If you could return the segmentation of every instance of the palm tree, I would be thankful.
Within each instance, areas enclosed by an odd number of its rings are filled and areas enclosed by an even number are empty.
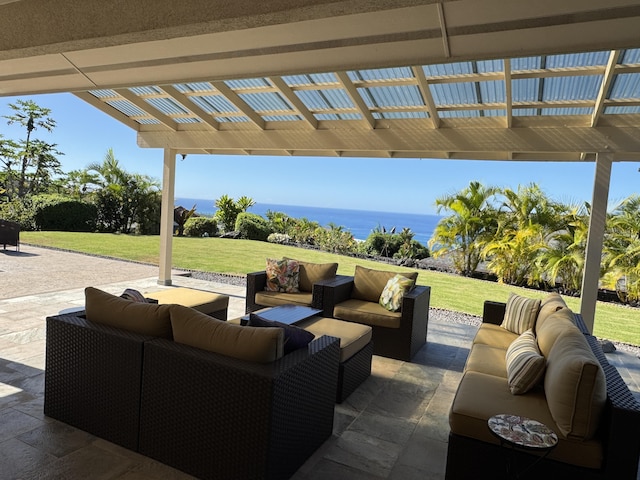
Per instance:
[[[437,211],[447,210],[452,211],[451,215],[440,220],[429,243],[434,258],[447,254],[451,256],[454,266],[459,273],[470,275],[476,271],[481,260],[482,247],[495,227],[495,212],[490,202],[500,190],[496,187],[486,187],[475,181],[470,183],[468,187],[459,192],[441,197],[436,200]]]

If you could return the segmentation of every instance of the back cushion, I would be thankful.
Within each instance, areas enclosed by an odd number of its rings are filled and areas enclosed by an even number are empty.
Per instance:
[[[388,281],[397,274],[416,281],[419,272],[391,272],[374,270],[359,266],[355,266],[354,285],[351,298],[378,303],[381,295]]]
[[[179,305],[171,305],[170,314],[173,331],[174,341],[231,357],[243,360],[261,363],[269,363],[283,356],[283,328],[267,328],[243,326],[222,321],[190,308]]]
[[[299,290],[305,292],[311,292],[314,284],[322,280],[327,280],[335,277],[337,272],[338,263],[330,263],[322,264],[312,263],[296,260],[299,265]]]
[[[600,365],[583,334],[577,328],[562,333],[553,346],[548,357],[544,385],[549,410],[561,432],[569,438],[580,440],[590,439],[594,436],[606,401],[606,382],[604,373]]]
[[[547,358],[554,344],[561,334],[565,332],[574,330],[580,333],[575,324],[573,313],[569,308],[563,308],[548,316],[544,322],[539,325],[536,330],[536,336],[539,348],[543,356]]]
[[[92,287],[86,287],[85,292],[85,307],[87,320],[107,325],[136,333],[171,339],[172,333],[169,309],[169,305],[162,305],[136,302],[116,296]]]
[[[568,308],[566,304],[562,298],[558,293],[551,293],[542,300],[536,322],[535,321],[534,328],[534,334],[539,325],[543,324],[550,315],[563,308]]]

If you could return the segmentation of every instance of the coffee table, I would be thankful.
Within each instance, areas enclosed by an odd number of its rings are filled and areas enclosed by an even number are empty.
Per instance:
[[[305,306],[287,304],[279,306],[266,308],[251,313],[257,314],[262,318],[266,320],[276,321],[288,325],[294,325],[297,323],[317,315],[323,312],[323,310]],[[249,315],[241,316],[241,325],[246,325],[249,320]]]

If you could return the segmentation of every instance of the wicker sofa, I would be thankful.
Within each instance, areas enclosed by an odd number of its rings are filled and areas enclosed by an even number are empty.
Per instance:
[[[542,478],[621,479],[636,479],[640,448],[640,407],[615,368],[608,363],[596,338],[589,334],[581,318],[570,310],[558,294],[550,294],[536,308],[531,330],[520,335],[508,330],[509,306],[517,303],[511,296],[507,303],[487,301],[484,307],[483,322],[475,337],[449,414],[450,432],[447,458],[446,479],[459,479],[493,477],[504,471],[507,452],[486,426],[490,416],[503,413],[525,416],[542,422],[558,434],[558,444],[550,453],[535,464],[535,475]],[[528,372],[515,359],[522,353],[520,340],[533,335],[542,360],[540,373]],[[530,451],[517,449],[508,451],[522,469],[538,458]],[[535,353],[526,360],[535,359]]]
[[[88,303],[86,312],[47,317],[44,411],[46,415],[201,478],[256,479],[288,479],[332,433],[339,363],[339,340],[326,336],[315,339],[305,347],[282,356],[282,333],[272,331],[282,329],[242,327],[217,320],[189,308],[173,305],[127,305],[128,312],[118,308],[124,300],[114,297],[108,305],[110,313],[124,321],[138,320],[144,324],[150,308],[170,318],[170,329],[167,336],[166,325],[149,335],[90,320],[92,311]],[[219,335],[223,354],[181,343],[168,337],[179,334],[174,321],[177,316],[184,319],[180,332],[181,340],[187,327],[200,339],[207,337],[201,327],[209,324],[224,329]],[[255,342],[265,346],[263,352],[253,353]],[[234,349],[243,352],[235,357]]]

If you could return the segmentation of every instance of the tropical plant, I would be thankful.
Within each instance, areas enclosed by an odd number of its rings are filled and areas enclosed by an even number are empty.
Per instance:
[[[218,234],[217,222],[214,218],[206,217],[191,217],[186,221],[185,228],[185,235],[191,237],[212,237]]]
[[[245,212],[256,203],[250,197],[244,196],[240,197],[237,201],[225,194],[215,201],[215,207],[218,208],[214,216],[225,232],[230,232],[234,230],[237,218],[240,213]]]
[[[250,240],[267,241],[268,236],[273,232],[268,221],[259,215],[247,212],[243,212],[238,214],[235,226],[235,231],[239,232],[241,237]]]
[[[315,244],[323,250],[328,252],[337,253],[346,253],[352,251],[354,248],[356,243],[350,231],[344,230],[344,226],[339,226],[333,223],[329,223],[328,228],[317,228],[314,233]]]
[[[174,207],[174,221],[177,225],[178,229],[178,236],[184,236],[184,230],[186,222],[195,214],[196,208],[196,204],[189,210],[181,206]]]
[[[482,258],[482,248],[495,232],[496,226],[495,210],[491,203],[500,190],[496,187],[485,187],[479,181],[470,182],[469,186],[459,192],[443,196],[435,200],[438,213],[445,209],[452,214],[439,221],[429,242],[429,246],[434,259],[443,255],[449,255],[455,268],[462,275],[471,275],[476,272]]]

